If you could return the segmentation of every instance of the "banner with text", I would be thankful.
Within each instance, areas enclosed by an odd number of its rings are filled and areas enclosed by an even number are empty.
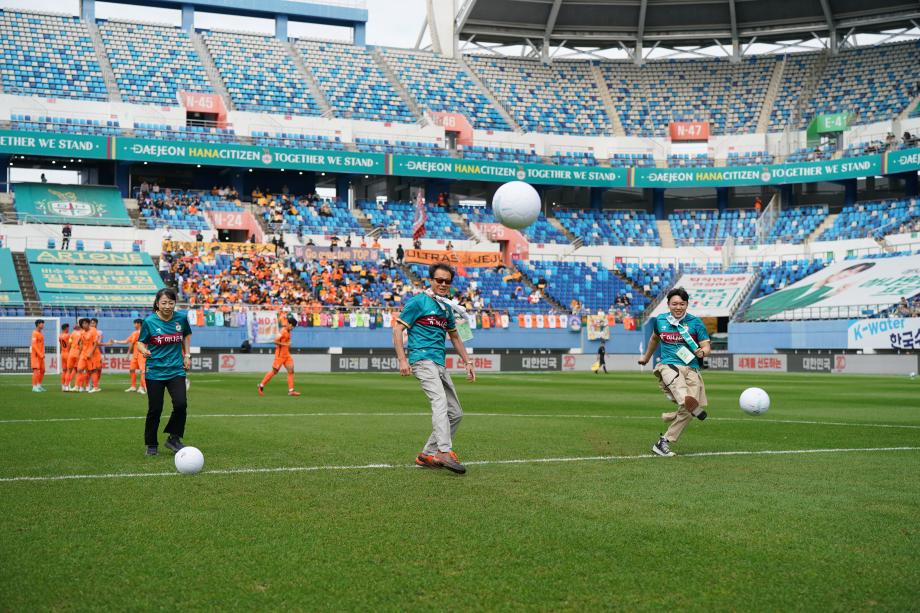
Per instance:
[[[496,267],[504,264],[501,252],[442,251],[434,250],[409,249],[405,251],[405,262],[409,263],[432,264],[439,262],[443,262],[455,267],[459,264],[465,267]]]
[[[626,168],[579,167],[445,158],[429,158],[413,156],[393,155],[392,170],[388,174],[404,176],[459,179],[468,180],[502,182],[517,180],[538,184],[584,186],[626,186]]]
[[[276,253],[276,246],[272,244],[228,242],[163,241],[163,251],[194,251],[196,252],[200,250],[215,251],[232,255],[242,254],[273,255]]]
[[[23,299],[20,287],[16,273],[11,250],[7,248],[0,248],[0,305],[18,305],[23,304]]]
[[[818,318],[835,317],[843,311],[842,307],[863,307],[863,311],[876,312],[895,306],[901,297],[909,298],[920,292],[920,255],[879,259],[849,260],[837,262],[781,290],[754,301],[744,314],[744,318],[749,320],[799,318]]]
[[[869,350],[886,349],[911,350],[920,349],[920,318],[886,318],[858,320],[851,323],[848,330],[848,341],[847,348]]]
[[[53,132],[25,132],[0,130],[0,153],[46,156],[52,156],[101,159],[112,159],[108,138],[103,136],[58,134]]]
[[[753,275],[747,274],[711,275],[703,274],[683,274],[677,282],[674,287],[683,287],[688,293],[690,298],[687,312],[698,317],[725,317],[730,316],[744,298],[744,291],[752,280]],[[653,316],[669,312],[666,299],[662,299],[653,312]]]
[[[333,250],[328,247],[306,246],[295,246],[294,251],[295,257],[307,260],[319,260],[323,258],[330,259],[353,261],[378,261],[381,256],[380,250],[376,249],[356,247],[351,247],[337,248]]]
[[[907,150],[887,152],[884,156],[885,164],[884,173],[894,173],[916,171],[920,168],[920,148],[907,149]]]
[[[115,187],[37,183],[17,183],[14,187],[17,216],[22,221],[61,224],[130,226],[132,223],[119,191]]]

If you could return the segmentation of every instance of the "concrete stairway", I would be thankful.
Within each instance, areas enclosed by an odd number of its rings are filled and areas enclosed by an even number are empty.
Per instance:
[[[554,297],[548,292],[544,290],[541,293],[544,299],[552,305],[558,310],[563,313],[568,313],[570,308],[566,305],[563,305]],[[514,270],[518,270],[521,274],[521,282],[533,292],[538,289],[535,282],[522,270],[516,267],[513,267]]]
[[[468,239],[478,242],[482,240],[480,235],[474,231],[460,214],[453,212],[448,214],[449,218],[459,227],[461,228]]]
[[[601,99],[604,105],[610,123],[613,136],[621,137],[626,136],[625,131],[620,120],[608,88],[600,68],[594,64],[590,64],[591,73],[600,92]]]
[[[24,252],[13,252],[13,258],[14,266],[20,288],[26,307],[25,311],[27,316],[41,316],[41,311],[37,291],[30,273],[27,261]]]
[[[838,216],[838,214],[829,214],[823,222],[807,237],[806,242],[811,242],[817,240],[820,235],[827,229],[831,227]]]
[[[331,116],[335,112],[322,90],[303,60],[303,58],[293,42],[285,42],[284,45],[298,73],[307,85],[313,98],[317,101],[322,111],[322,115],[325,117]]]
[[[807,104],[813,96],[820,82],[829,59],[829,56],[827,52],[821,54],[811,71],[806,78],[805,84],[793,110],[790,117],[790,124],[795,130]]]
[[[610,272],[616,277],[626,283],[636,291],[640,294],[645,296],[650,299],[655,298],[649,292],[645,291],[643,287],[639,285],[632,279],[617,269],[611,269]]]
[[[357,219],[362,228],[365,230],[365,236],[371,236],[378,239],[382,233],[379,229],[374,227],[369,219],[362,209],[355,207],[352,211],[353,216]]]
[[[517,122],[510,113],[501,103],[498,98],[486,85],[479,77],[468,63],[463,58],[461,54],[457,54],[455,60],[459,65],[467,74],[476,86],[477,86],[512,129],[517,132],[522,133],[523,129]]]
[[[583,240],[563,226],[558,219],[551,217],[547,217],[547,221],[561,232],[573,245],[577,242],[579,247],[583,245]]]
[[[227,110],[230,111],[236,110],[225,84],[202,36],[196,32],[189,33],[191,43],[196,51],[209,79],[210,83],[214,90],[221,98]]]
[[[423,112],[416,102],[409,91],[399,79],[396,74],[386,61],[386,59],[379,49],[375,48],[371,53],[372,58],[389,81],[401,99],[412,112],[416,119],[421,125],[425,125],[427,122]]]
[[[108,95],[111,102],[122,102],[121,94],[102,39],[101,35],[95,22],[90,21],[86,21],[86,26],[93,44],[96,56],[102,71]]]
[[[786,64],[785,58],[775,63],[770,82],[767,88],[766,95],[759,115],[756,129],[756,133],[761,134],[766,133],[769,127],[772,111],[777,97],[781,87]]]
[[[661,239],[661,246],[667,248],[672,248],[676,246],[672,231],[668,220],[657,220],[656,223],[659,235]]]

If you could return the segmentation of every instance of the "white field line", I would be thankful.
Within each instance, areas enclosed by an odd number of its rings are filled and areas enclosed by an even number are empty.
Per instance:
[[[315,412],[313,413],[251,413],[229,414],[190,414],[189,419],[210,418],[273,418],[312,417],[430,417],[430,412]],[[719,421],[805,425],[881,428],[898,429],[920,429],[920,425],[824,421],[810,420],[772,419],[757,417],[711,417],[706,421]],[[465,412],[464,417],[554,418],[581,419],[645,420],[660,420],[657,415],[632,416],[576,414],[545,414]],[[130,416],[110,416],[88,417],[10,419],[0,420],[0,424],[49,423],[60,422],[139,420],[145,419],[145,415],[132,415]]]
[[[378,463],[361,465],[326,465],[291,467],[239,468],[208,470],[201,474],[212,475],[226,475],[249,474],[371,470],[384,469],[415,469],[416,465]],[[714,452],[703,452],[680,454],[680,458],[720,457],[733,456],[755,456],[879,452],[920,451],[920,447],[904,447],[845,448],[771,450],[749,451],[742,450]],[[485,466],[523,464],[537,464],[616,461],[655,459],[661,461],[666,461],[653,454],[635,455],[558,457],[525,459],[467,461],[466,466]],[[116,479],[181,476],[177,471],[147,473],[117,473],[0,477],[0,483],[102,479]]]

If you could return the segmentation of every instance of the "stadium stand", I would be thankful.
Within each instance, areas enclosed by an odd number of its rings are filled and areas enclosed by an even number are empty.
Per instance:
[[[79,17],[63,16],[5,10],[0,10],[0,70],[3,92],[9,94],[32,95],[50,98],[76,98],[90,100],[107,100],[108,96],[104,80],[89,33]]]
[[[670,167],[710,167],[715,165],[714,161],[708,154],[697,154],[692,156],[688,154],[669,154],[667,158],[667,165]]]
[[[455,297],[469,312],[498,311],[514,315],[525,313],[548,313],[554,310],[553,305],[545,300],[541,292],[532,290],[525,285],[519,272],[500,267],[494,268],[469,268],[455,276],[452,288]],[[420,278],[425,279],[429,276],[427,266],[420,264],[409,264],[410,269]]]
[[[432,53],[421,53],[387,49],[381,51],[386,60],[402,83],[406,86],[420,107],[432,111],[442,111],[462,113],[475,129],[502,131],[511,131],[510,127],[498,111],[463,70],[457,62]]]
[[[655,167],[656,165],[653,155],[646,153],[613,153],[608,160],[611,167]]]
[[[466,56],[470,64],[484,82],[495,94],[525,131],[558,134],[608,135],[612,132],[601,100],[601,94],[591,74],[589,65],[584,62],[558,62],[548,65],[532,60],[479,56]]]
[[[433,157],[439,157],[448,156],[449,152],[444,148],[433,142],[424,142],[396,140],[371,138],[355,137],[355,143],[358,151],[366,152],[393,153]]]
[[[768,261],[751,265],[750,271],[760,273],[759,282],[753,294],[754,298],[763,297],[794,283],[809,275],[819,271],[832,262],[828,259],[819,258],[815,259],[795,259],[778,262]]]
[[[237,140],[234,128],[199,125],[175,126],[164,124],[152,124],[144,122],[137,122],[134,128],[135,135],[141,138],[219,143],[233,143]]]
[[[343,151],[347,148],[339,136],[332,137],[324,135],[316,135],[293,133],[269,133],[265,131],[253,131],[251,135],[255,144],[261,145],[296,148],[335,150]]]
[[[202,212],[201,195],[194,193],[188,193],[180,191],[165,190],[160,192],[138,192],[138,205],[143,223],[150,229],[159,228],[169,228],[187,230],[208,230],[212,228]]]
[[[793,120],[793,113],[800,101],[809,77],[815,70],[819,60],[822,56],[818,53],[797,53],[784,56],[784,65],[783,76],[779,90],[773,104],[768,130],[774,132],[784,130]]]
[[[581,166],[599,166],[598,161],[593,152],[573,151],[560,151],[553,155],[553,162],[558,165]]]
[[[347,44],[301,40],[295,44],[306,65],[315,77],[321,89],[338,116],[375,121],[414,123],[416,118],[391,85],[366,48]]]
[[[178,28],[111,21],[99,21],[99,29],[123,100],[130,103],[169,106],[178,106],[177,92],[209,93],[213,90],[187,33]]]
[[[756,152],[747,152],[743,153],[735,152],[729,152],[726,161],[727,166],[767,165],[773,163],[774,157],[766,151],[758,151]]]
[[[238,110],[289,115],[319,115],[321,111],[298,72],[285,47],[276,38],[223,32],[204,32],[203,38],[225,85],[234,105]]]
[[[385,230],[387,236],[395,237],[412,238],[412,233],[415,204],[407,202],[388,202],[384,204],[370,201],[359,201],[358,206],[369,219],[372,225]],[[447,240],[464,240],[468,238],[460,227],[456,225],[446,212],[440,207],[427,205],[427,220],[425,225],[426,237]]]
[[[634,289],[631,285],[598,263],[588,263],[577,261],[532,261],[520,264],[521,269],[539,288],[542,280],[546,280],[545,292],[554,298],[557,302],[573,311],[580,311],[582,307],[589,312],[601,311],[606,312],[619,307],[633,315],[640,314],[649,302],[647,297]]]
[[[498,147],[478,145],[458,145],[458,151],[463,158],[475,160],[506,161],[512,162],[531,163],[542,163],[542,158],[532,147],[529,151],[523,148],[517,147]]]
[[[620,119],[627,134],[638,136],[664,136],[671,121],[709,121],[712,134],[753,133],[777,59],[773,56],[745,57],[741,63],[733,64],[726,59],[712,60],[673,60],[650,62],[640,67],[628,62],[607,62],[599,64],[615,105],[620,110]]]
[[[660,246],[661,242],[658,234],[654,216],[644,211],[625,210],[560,209],[555,212],[555,217],[568,231],[582,239],[585,245],[647,245]]]
[[[873,202],[864,202],[844,208],[835,220],[833,224],[820,235],[819,240],[833,240],[859,238],[876,235],[880,236],[887,232],[894,232],[903,225],[920,216],[920,206],[915,199],[893,199]]]
[[[620,275],[628,279],[634,284],[639,287],[648,295],[654,297],[660,296],[675,283],[679,274],[679,268],[673,263],[664,264],[652,261],[639,263],[617,263],[614,268]]]
[[[785,161],[788,163],[798,163],[824,160],[828,160],[833,157],[835,150],[832,144],[826,144],[814,147],[804,147],[796,149],[793,153],[787,156]]]
[[[352,234],[363,236],[365,232],[360,223],[349,209],[347,203],[320,199],[314,195],[296,197],[282,194],[255,193],[252,201],[262,207],[262,217],[273,231],[282,231],[300,234],[316,234],[330,236],[341,234],[346,236]]]
[[[117,135],[121,133],[120,121],[110,119],[105,121],[94,119],[72,118],[44,116],[33,116],[14,113],[11,117],[11,128],[15,130],[36,131],[72,134],[88,134],[104,136]]]
[[[845,112],[855,113],[850,123],[862,124],[891,119],[905,109],[911,100],[906,85],[917,81],[917,67],[920,63],[920,44],[916,42],[887,44],[842,50],[836,55],[831,55],[825,68],[820,82],[804,110],[799,128],[804,129],[812,118],[819,114]]]
[[[719,211],[712,209],[696,209],[692,210],[676,210],[667,217],[675,242],[677,246],[714,244],[719,229]]]
[[[778,216],[767,238],[767,243],[776,243],[781,242],[795,244],[801,244],[810,236],[827,217],[829,210],[826,205],[813,205],[787,208],[782,210]]]

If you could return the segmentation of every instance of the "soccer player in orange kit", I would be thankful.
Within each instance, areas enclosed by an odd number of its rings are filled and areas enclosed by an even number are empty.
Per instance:
[[[69,339],[70,335],[69,331],[70,325],[66,323],[61,325],[61,329],[59,337],[60,353],[59,357],[61,366],[60,370],[61,382],[61,388],[62,392],[67,392],[67,380],[69,361]]]
[[[266,373],[258,387],[259,396],[264,396],[264,387],[279,371],[283,365],[287,371],[288,391],[288,396],[297,396],[302,395],[294,389],[294,366],[292,357],[290,353],[291,331],[297,324],[296,318],[289,313],[287,316],[279,315],[279,321],[281,329],[279,334],[274,341],[276,346],[274,362],[272,366],[272,370]]]
[[[131,386],[123,391],[127,392],[137,392],[141,394],[146,394],[146,385],[144,374],[146,363],[146,359],[141,352],[137,344],[143,320],[138,318],[133,321],[135,329],[126,339],[112,342],[119,344],[127,344],[131,358],[129,368]],[[138,373],[140,376],[140,382],[138,383],[137,379]]]
[[[32,333],[31,339],[30,356],[30,366],[32,370],[32,392],[44,392],[46,391],[42,384],[45,371],[45,352],[44,337],[42,332],[45,321],[38,318],[35,322],[35,328]]]
[[[79,379],[77,371],[79,356],[82,345],[82,337],[83,333],[82,326],[83,319],[79,319],[75,330],[69,335],[68,344],[68,351],[66,355],[66,360],[67,374],[65,380],[66,391],[73,392],[78,390],[77,383]]]

